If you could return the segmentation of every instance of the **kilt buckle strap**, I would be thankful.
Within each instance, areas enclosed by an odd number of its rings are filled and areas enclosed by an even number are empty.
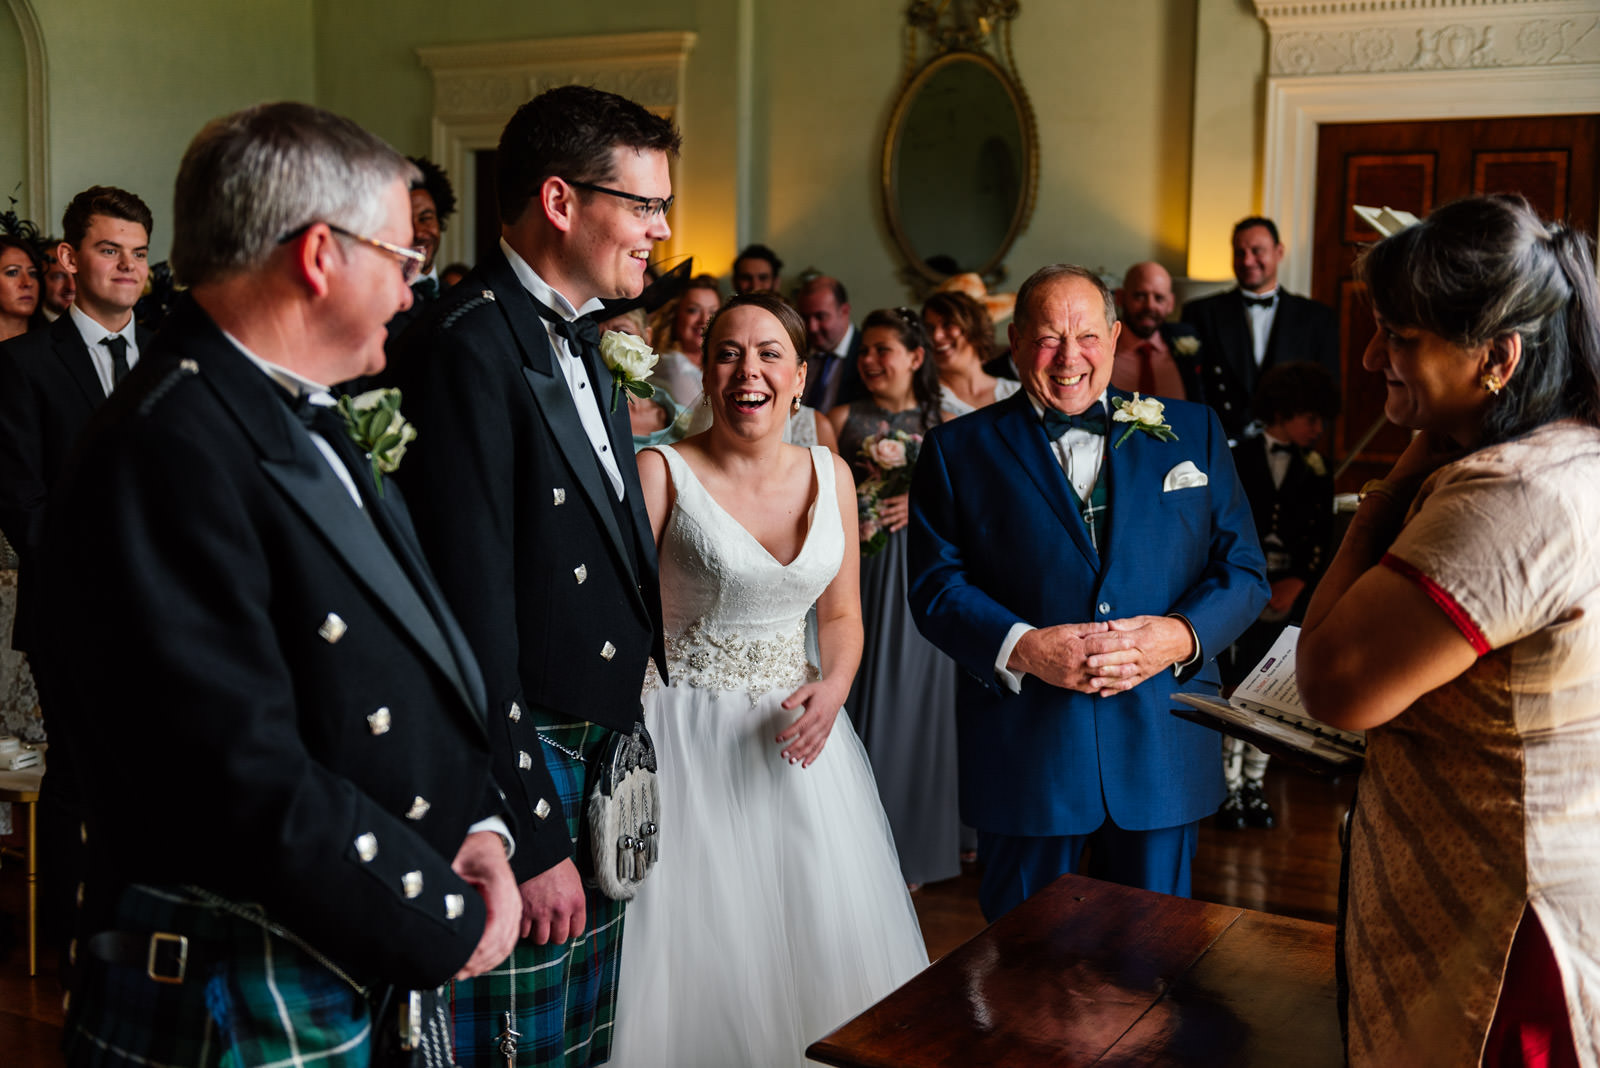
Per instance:
[[[188,960],[188,940],[186,936],[165,932],[155,932],[150,935],[145,973],[152,981],[170,984],[180,984],[184,981]]]

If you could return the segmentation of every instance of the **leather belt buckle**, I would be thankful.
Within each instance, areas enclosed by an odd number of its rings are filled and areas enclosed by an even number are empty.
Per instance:
[[[185,936],[164,932],[155,932],[150,935],[146,969],[147,977],[156,982],[171,984],[181,984],[185,979],[188,951],[188,940]]]

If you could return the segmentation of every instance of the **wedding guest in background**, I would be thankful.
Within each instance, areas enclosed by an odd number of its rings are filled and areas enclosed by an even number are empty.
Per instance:
[[[445,291],[451,288],[464,278],[470,271],[470,265],[459,262],[453,262],[440,269],[439,275],[441,291]]]
[[[838,436],[840,454],[856,472],[862,540],[861,593],[865,640],[860,667],[846,704],[871,759],[881,801],[890,822],[903,876],[912,889],[960,874],[955,713],[956,665],[918,632],[907,603],[906,540],[910,478],[923,435],[943,420],[938,383],[917,312],[903,308],[874,310],[862,323],[863,344],[857,366],[869,397],[835,408],[828,417]]]
[[[38,313],[41,305],[41,273],[39,256],[30,241],[7,234],[0,234],[0,343],[25,333],[41,318]]]
[[[837,279],[826,275],[815,275],[805,280],[795,292],[794,305],[806,324],[808,381],[804,404],[824,414],[838,404],[846,404],[865,395],[856,367],[861,342],[860,335],[851,320],[851,310],[845,286]]]
[[[1309,605],[1298,646],[1297,675],[1308,712],[1338,727],[1367,730],[1366,759],[1350,829],[1347,908],[1342,947],[1348,982],[1348,1060],[1356,1068],[1395,1064],[1578,1065],[1600,1057],[1600,692],[1600,551],[1600,311],[1592,239],[1561,224],[1542,222],[1520,197],[1480,197],[1448,204],[1367,250],[1356,270],[1373,302],[1376,331],[1363,356],[1363,368],[1382,375],[1389,421],[1419,431],[1385,477],[1367,484],[1360,505]]]
[[[58,238],[44,238],[40,244],[42,255],[42,276],[41,309],[47,321],[53,322],[64,314],[73,301],[75,294],[75,277],[61,265],[57,251],[60,243]]]
[[[1201,342],[1198,357],[1205,400],[1218,414],[1231,442],[1244,438],[1248,423],[1248,405],[1261,375],[1272,366],[1297,361],[1317,362],[1339,382],[1339,324],[1332,309],[1314,300],[1290,293],[1279,285],[1278,270],[1285,253],[1274,221],[1254,215],[1237,223],[1232,234],[1233,267],[1237,288],[1185,303],[1181,319],[1194,328]]]
[[[774,293],[736,295],[713,320],[707,339],[706,393],[715,417],[705,433],[639,454],[640,477],[659,551],[670,686],[651,674],[646,683],[646,720],[657,741],[664,829],[660,863],[630,908],[614,1060],[618,1066],[802,1068],[806,1046],[875,1002],[926,966],[926,954],[862,746],[842,711],[862,645],[855,498],[848,466],[824,447],[798,448],[783,442],[784,426],[804,387],[802,320]],[[803,619],[815,604],[821,656],[806,657]]]
[[[410,194],[412,208],[413,246],[424,254],[425,259],[418,277],[412,283],[414,297],[422,301],[435,299],[443,289],[435,262],[441,238],[456,208],[456,197],[448,175],[439,165],[425,157],[409,157],[409,161],[418,168],[420,177],[411,185]]]
[[[721,303],[719,286],[714,276],[703,273],[690,279],[676,298],[657,311],[650,339],[651,347],[660,357],[650,380],[657,388],[665,391],[681,407],[694,401],[701,393],[703,337],[706,325]]]
[[[1022,386],[1015,380],[995,377],[984,370],[984,364],[994,355],[993,324],[985,306],[964,292],[935,292],[926,299],[922,308],[922,320],[940,382],[943,409],[958,417],[1014,395]]]
[[[38,685],[47,728],[51,728],[51,774],[45,777],[39,813],[43,902],[41,910],[47,933],[62,930],[70,917],[80,854],[80,815],[69,739],[49,724],[52,676],[51,650],[39,632],[50,594],[36,565],[44,549],[44,517],[56,485],[83,430],[105,399],[137,364],[151,334],[135,321],[133,310],[144,291],[149,272],[148,247],[153,220],[148,206],[136,194],[111,186],[94,186],[73,197],[64,213],[60,261],[75,277],[77,295],[67,312],[51,324],[0,344],[0,526],[18,555],[18,603],[13,644],[28,654]]]
[[[767,290],[776,292],[780,288],[783,263],[774,251],[764,244],[750,244],[739,253],[733,264],[732,277],[733,291],[738,294]]]
[[[1159,263],[1147,262],[1130,266],[1119,289],[1115,290],[1123,329],[1119,337],[1111,384],[1125,391],[1183,400],[1202,401],[1204,397],[1198,362],[1200,342],[1192,325],[1167,321],[1175,306],[1170,274]]]
[[[1217,691],[1219,677],[1212,661],[1258,614],[1268,595],[1263,565],[1247,504],[1216,417],[1201,405],[1149,399],[1129,411],[1130,397],[1109,386],[1118,329],[1112,295],[1095,273],[1079,265],[1040,268],[1020,289],[1009,337],[1026,392],[934,427],[924,440],[913,479],[909,536],[910,603],[921,631],[959,663],[957,705],[962,817],[979,832],[980,906],[991,921],[1068,871],[1186,897],[1201,818],[1212,815],[1224,796],[1218,734],[1170,715],[1171,695],[1177,688]]]
[[[1233,448],[1234,463],[1250,504],[1265,559],[1272,596],[1260,616],[1219,660],[1226,689],[1239,686],[1266,654],[1287,624],[1299,623],[1332,546],[1334,484],[1331,473],[1313,446],[1340,409],[1338,390],[1320,365],[1301,362],[1274,367],[1264,375],[1252,401],[1251,416],[1265,427],[1262,433],[1242,441]],[[1224,775],[1229,793],[1217,815],[1217,825],[1225,829],[1271,828],[1276,818],[1262,788],[1269,755],[1242,739],[1224,737]]]

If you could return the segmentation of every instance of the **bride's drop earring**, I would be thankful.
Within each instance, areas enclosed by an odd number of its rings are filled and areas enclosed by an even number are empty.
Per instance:
[[[798,414],[802,406],[800,395],[795,395],[792,400],[791,408],[792,414]]]

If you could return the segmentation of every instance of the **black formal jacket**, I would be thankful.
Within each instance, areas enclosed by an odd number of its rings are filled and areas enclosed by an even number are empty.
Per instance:
[[[491,710],[495,772],[523,826],[512,868],[522,882],[572,856],[571,840],[530,708],[564,720],[587,720],[614,730],[629,730],[641,715],[640,688],[652,654],[665,676],[656,552],[637,474],[625,401],[606,420],[625,485],[625,498],[619,503],[587,437],[535,304],[497,248],[468,277],[428,307],[394,344],[385,382],[402,388],[404,410],[419,431],[397,476],[406,491],[424,548],[482,666]],[[610,374],[594,365],[589,384],[610,412]]]
[[[1200,341],[1201,347],[1191,356],[1181,352],[1179,346],[1180,339],[1191,338],[1199,339],[1198,332],[1191,326],[1185,323],[1163,322],[1159,331],[1178,370],[1186,391],[1186,399],[1191,402],[1206,403],[1206,395],[1201,362],[1204,357],[1204,342]]]
[[[1234,463],[1254,515],[1258,537],[1269,560],[1268,581],[1298,576],[1308,584],[1307,595],[1325,568],[1330,555],[1333,524],[1333,480],[1320,455],[1311,450],[1294,450],[1281,486],[1274,486],[1268,461],[1268,440],[1260,435],[1238,443],[1233,450]],[[1282,544],[1281,550],[1269,545],[1271,538]],[[1288,559],[1280,561],[1273,553],[1282,552]]]
[[[0,526],[20,557],[18,607],[13,644],[24,651],[38,654],[39,608],[47,595],[39,591],[37,570],[29,565],[37,555],[43,533],[45,512],[51,493],[80,434],[106,396],[82,336],[68,313],[52,323],[0,344]],[[150,333],[136,327],[136,341],[142,358],[150,343]]]
[[[1230,440],[1240,440],[1250,421],[1250,399],[1262,373],[1279,363],[1314,362],[1323,365],[1337,386],[1340,382],[1339,326],[1333,310],[1316,301],[1289,293],[1280,286],[1278,305],[1262,366],[1257,367],[1242,295],[1238,288],[1185,303],[1180,319],[1194,328],[1202,342],[1199,357],[1207,402],[1216,410]]]
[[[92,883],[86,907],[102,921],[120,884],[197,885],[239,901],[253,903],[359,978],[417,988],[437,986],[461,968],[482,936],[486,906],[450,866],[471,822],[505,810],[491,779],[482,682],[466,642],[427,569],[395,486],[377,495],[369,468],[346,444],[367,509],[359,510],[275,384],[231,344],[199,306],[186,299],[91,424],[52,501],[42,560],[52,593],[44,622],[60,668],[52,713],[68,729],[82,773]]]

